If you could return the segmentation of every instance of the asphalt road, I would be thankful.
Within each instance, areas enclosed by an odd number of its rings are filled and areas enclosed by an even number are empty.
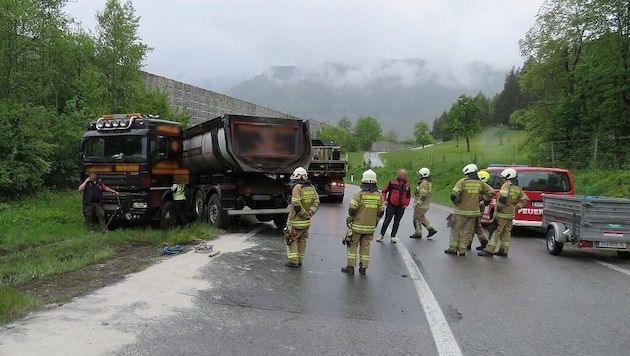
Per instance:
[[[411,240],[411,210],[405,216],[398,236],[425,279],[447,324],[442,325],[424,311],[423,304],[430,302],[424,294],[422,304],[416,286],[396,244],[372,242],[371,264],[367,276],[341,274],[340,269],[345,263],[345,250],[341,243],[346,205],[323,205],[313,221],[305,264],[300,270],[287,269],[281,265],[285,260],[284,246],[278,232],[270,226],[251,238],[256,247],[237,253],[226,255],[206,267],[204,273],[215,287],[199,296],[196,308],[153,328],[141,335],[140,341],[122,350],[119,355],[223,354],[246,355],[439,355],[434,337],[451,331],[455,340],[440,340],[440,354],[493,355],[595,355],[622,355],[630,353],[628,337],[630,328],[630,276],[621,272],[630,270],[630,263],[615,258],[568,249],[560,258],[547,254],[542,236],[527,230],[519,232],[512,244],[509,258],[484,258],[471,253],[464,257],[447,256],[443,252],[449,242],[444,220],[449,210],[435,205],[428,214],[440,233],[432,240]],[[596,261],[623,268],[620,273]]]
[[[178,272],[186,281],[210,286],[189,293],[190,304],[158,318],[159,306],[152,315],[155,319],[124,323],[133,337],[106,354],[127,355],[550,355],[630,355],[628,336],[630,328],[630,262],[607,256],[568,249],[559,257],[548,255],[541,234],[526,230],[517,232],[508,258],[485,258],[469,252],[466,257],[447,256],[443,252],[449,241],[444,221],[449,209],[434,205],[428,215],[440,232],[431,240],[411,240],[411,209],[406,213],[399,234],[399,244],[373,242],[371,260],[367,276],[341,274],[340,269],[345,263],[345,250],[341,243],[348,197],[355,187],[348,187],[346,205],[324,204],[314,218],[304,266],[299,269],[285,269],[285,248],[278,229],[263,223],[246,239],[247,246],[218,256],[201,265],[195,281],[189,280],[190,268],[184,268],[187,256],[179,256]],[[109,328],[116,328],[124,314],[138,314],[130,307],[108,317]],[[179,282],[172,278],[164,280],[163,288],[176,288]],[[87,341],[67,338],[67,344]],[[17,340],[30,345],[27,337]],[[4,340],[0,334],[0,355]],[[38,342],[47,345],[43,335]],[[152,276],[166,275],[163,271]],[[100,332],[96,326],[92,334]]]

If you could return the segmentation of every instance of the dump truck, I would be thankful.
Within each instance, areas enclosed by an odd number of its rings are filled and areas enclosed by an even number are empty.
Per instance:
[[[549,194],[543,196],[543,212],[542,218],[543,226],[546,230],[547,251],[553,255],[560,255],[565,245],[573,246],[580,249],[599,250],[614,250],[620,258],[630,258],[630,199],[588,196],[566,196]]]
[[[341,203],[343,202],[345,191],[345,186],[344,179],[347,173],[347,161],[341,158],[341,148],[333,143],[325,143],[317,139],[312,139],[312,159],[308,170],[309,178],[315,186],[320,197],[334,202]]]
[[[308,122],[302,120],[238,115],[223,115],[184,130],[180,123],[160,119],[154,116],[138,114],[106,115],[90,123],[81,140],[80,153],[83,180],[89,172],[98,172],[102,182],[121,193],[119,197],[104,193],[103,205],[107,218],[115,222],[151,222],[163,228],[174,227],[177,222],[170,188],[173,183],[186,184],[186,194],[191,218],[207,220],[217,227],[227,227],[231,218],[241,215],[255,215],[260,221],[273,221],[278,228],[285,227],[290,198],[289,181],[292,170],[298,166],[308,167],[311,157],[311,145]]]

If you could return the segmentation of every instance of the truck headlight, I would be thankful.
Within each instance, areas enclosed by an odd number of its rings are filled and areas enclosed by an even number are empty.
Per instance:
[[[134,202],[133,204],[133,208],[136,209],[146,209],[148,206],[148,204],[143,202]]]

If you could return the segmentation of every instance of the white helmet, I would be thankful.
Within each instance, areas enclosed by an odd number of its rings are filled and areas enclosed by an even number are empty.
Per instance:
[[[290,178],[292,180],[298,180],[302,179],[305,180],[308,178],[308,174],[306,170],[304,168],[300,167],[297,167],[293,172]]]
[[[502,178],[509,180],[513,179],[517,177],[517,173],[515,169],[511,168],[506,168],[500,174]]]
[[[470,174],[475,173],[478,171],[478,167],[474,164],[467,164],[463,169],[463,174],[466,175]]]
[[[377,182],[377,176],[375,172],[370,169],[370,170],[365,171],[362,176],[362,183],[369,183],[376,184]]]
[[[430,175],[430,169],[424,167],[418,170],[418,174],[423,178],[428,178]]]

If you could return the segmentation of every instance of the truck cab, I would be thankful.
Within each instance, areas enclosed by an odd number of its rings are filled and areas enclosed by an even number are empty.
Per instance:
[[[344,198],[345,190],[345,186],[344,179],[347,173],[347,161],[341,157],[341,147],[331,142],[327,143],[317,139],[312,139],[312,159],[308,170],[309,178],[314,185],[320,197],[328,199],[335,202],[342,203]]]
[[[119,198],[109,194],[103,195],[103,205],[107,220],[111,218],[113,222],[157,222],[163,227],[174,226],[174,218],[170,188],[173,183],[188,183],[189,175],[188,169],[180,167],[182,130],[181,124],[141,114],[118,114],[116,115],[105,115],[90,123],[80,142],[79,154],[81,162],[81,179],[85,179],[90,172],[97,172],[102,182],[120,193]]]

